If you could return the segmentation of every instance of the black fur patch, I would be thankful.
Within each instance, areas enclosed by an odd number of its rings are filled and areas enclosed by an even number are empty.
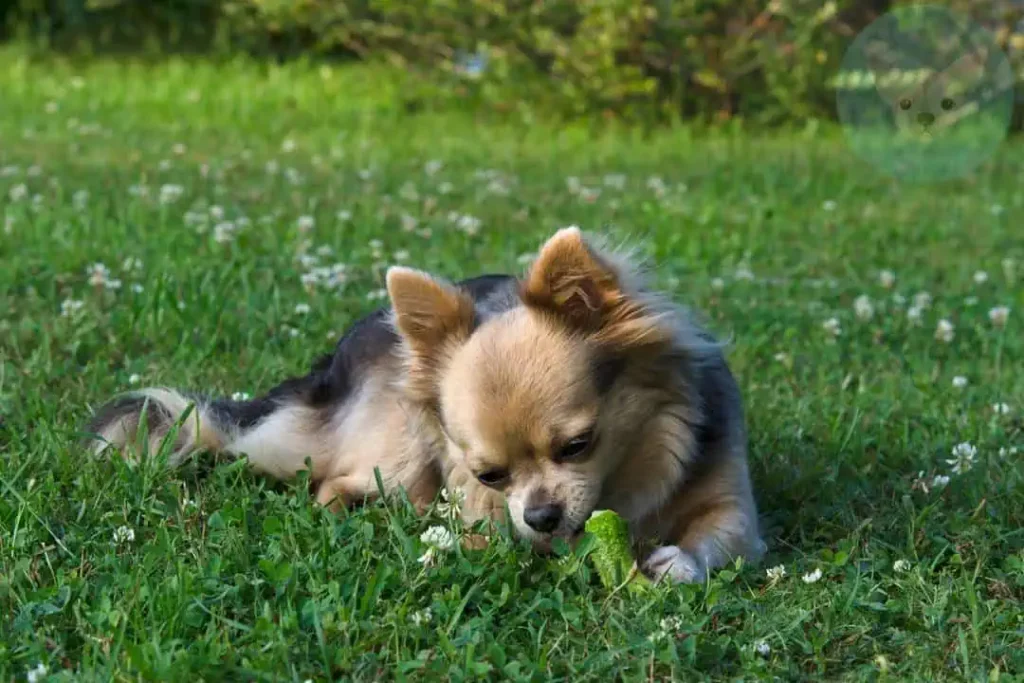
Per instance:
[[[607,394],[624,371],[626,367],[626,359],[620,356],[607,355],[600,357],[594,361],[592,371],[598,394],[603,395]]]
[[[250,401],[216,400],[210,403],[210,408],[218,420],[246,429],[256,425],[275,411],[281,404],[296,403],[324,409],[325,418],[333,413],[332,408],[344,402],[361,382],[366,371],[397,348],[399,338],[389,322],[390,310],[381,307],[354,323],[339,340],[333,352],[318,359],[306,376],[286,380],[262,396]],[[485,275],[455,283],[477,302],[492,296],[515,281],[513,277],[506,275]]]

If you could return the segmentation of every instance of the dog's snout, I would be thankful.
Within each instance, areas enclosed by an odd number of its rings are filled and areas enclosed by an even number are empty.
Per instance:
[[[921,112],[917,114],[917,119],[918,123],[924,126],[928,126],[935,122],[935,115],[929,112]]]
[[[547,503],[540,505],[526,508],[523,515],[525,523],[533,529],[542,533],[548,533],[557,528],[562,519],[563,514],[563,510],[561,506],[556,504]]]

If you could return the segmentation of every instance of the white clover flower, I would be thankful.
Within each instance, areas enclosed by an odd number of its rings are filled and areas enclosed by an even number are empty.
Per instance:
[[[719,277],[716,277],[711,280],[710,285],[712,290],[717,292],[722,291],[725,287],[725,282],[723,278]]]
[[[76,209],[81,210],[85,209],[87,207],[89,199],[89,192],[86,190],[78,190],[73,194],[72,199],[73,204]]]
[[[184,193],[184,189],[181,185],[173,184],[165,184],[161,186],[159,193],[159,202],[164,205],[170,204],[175,202],[182,197]]]
[[[973,466],[977,453],[977,448],[969,442],[963,442],[955,446],[952,450],[953,458],[946,460],[946,463],[952,467],[952,472],[956,474],[963,474],[970,470]]]
[[[310,313],[311,309],[310,305],[306,303],[299,303],[294,307],[294,312],[299,315],[305,315]]]
[[[134,385],[138,384],[141,380],[140,375],[136,374],[132,374],[128,379],[129,384]]]
[[[997,327],[1004,327],[1007,322],[1010,310],[1007,306],[1000,306],[989,309],[988,316],[992,324]]]
[[[936,340],[945,343],[950,343],[954,339],[955,333],[954,325],[948,319],[941,319],[938,323],[934,335]]]
[[[923,309],[917,305],[911,307],[907,310],[907,314],[908,320],[911,324],[916,325],[920,325],[922,320]]]
[[[403,213],[400,217],[401,227],[404,232],[413,232],[418,226],[419,220],[407,213]]]
[[[950,477],[946,475],[936,475],[933,479],[931,483],[932,487],[936,489],[942,488],[946,486],[950,481]]]
[[[340,222],[348,222],[352,217],[352,212],[348,210],[339,210],[336,215],[337,220]]]
[[[600,195],[600,190],[594,188],[582,187],[578,193],[580,198],[584,201],[591,203],[597,200]]]
[[[143,262],[138,257],[127,257],[122,263],[122,270],[130,272],[144,269],[143,268]]]
[[[904,306],[906,302],[906,297],[898,293],[894,293],[892,296],[892,300],[894,304],[898,309]]]
[[[446,552],[454,548],[455,543],[455,539],[450,530],[442,526],[435,525],[429,528],[421,534],[420,539],[424,544],[431,548]]]
[[[893,565],[893,570],[899,573],[905,573],[911,569],[911,563],[907,560],[902,558],[895,561]]]
[[[925,309],[929,308],[932,302],[932,297],[928,292],[922,291],[914,295],[913,300],[913,305],[918,308]]]
[[[955,376],[952,380],[952,384],[954,388],[961,389],[968,385],[968,379],[963,376]]]
[[[1010,406],[1006,403],[997,403],[992,405],[992,408],[995,414],[1004,416],[1009,414],[1011,410]]]
[[[28,195],[28,187],[24,184],[20,184],[12,187],[9,191],[9,197],[12,202],[17,202],[25,199]]]
[[[891,289],[896,281],[896,277],[894,272],[890,270],[881,270],[878,275],[879,284],[886,289]]]
[[[452,183],[447,181],[439,184],[437,188],[438,193],[442,195],[446,195],[454,191],[454,187]]]
[[[454,547],[455,539],[451,532],[446,528],[442,526],[433,526],[423,533],[420,538],[423,543],[427,545],[427,551],[417,560],[426,567],[434,566],[441,554],[449,551]]]
[[[40,663],[34,668],[26,671],[26,679],[28,683],[37,683],[43,679],[46,675],[48,670],[44,664]]]
[[[874,313],[874,308],[870,298],[866,295],[859,295],[854,302],[854,310],[857,317],[861,320],[865,321],[871,319]]]
[[[802,577],[802,581],[807,584],[815,583],[822,578],[822,571],[820,568],[816,568],[815,570],[809,573],[805,573]]]
[[[822,323],[823,330],[833,339],[841,335],[842,332],[840,323],[837,318],[833,317]]]
[[[109,269],[102,263],[94,263],[87,268],[88,282],[91,286],[98,287],[106,285],[107,281],[109,278]]]
[[[755,642],[754,649],[760,656],[765,657],[769,656],[771,652],[771,647],[766,641],[762,639]]]
[[[432,619],[432,613],[429,607],[415,612],[410,616],[410,620],[413,625],[418,626],[430,623]]]
[[[438,160],[431,160],[426,162],[424,166],[424,172],[429,176],[433,176],[441,171],[444,165],[442,161]]]
[[[289,153],[293,152],[296,148],[296,143],[291,138],[287,138],[282,142],[281,149],[282,153]]]
[[[767,578],[774,583],[782,579],[786,576],[786,571],[784,565],[777,565],[766,570]]]
[[[450,491],[447,487],[442,487],[441,492],[442,502],[438,503],[436,508],[439,515],[446,519],[453,521],[459,517],[466,497],[464,490],[458,487]]]
[[[84,307],[84,302],[80,300],[65,299],[61,304],[61,315],[64,317],[72,317]]]
[[[837,207],[837,203],[833,200],[826,200],[822,205],[822,209],[827,212],[833,212]]]
[[[460,216],[457,222],[457,227],[468,235],[472,236],[478,233],[482,223],[480,219],[467,214]]]
[[[603,179],[604,186],[618,190],[622,190],[625,186],[626,182],[626,176],[623,174],[606,174]]]
[[[650,176],[647,180],[646,187],[659,197],[665,194],[667,188],[662,178],[658,176]]]
[[[974,273],[973,278],[974,282],[978,284],[982,284],[987,282],[989,276],[986,271],[979,270]]]
[[[224,221],[217,224],[214,228],[214,240],[217,242],[222,244],[230,242],[234,239],[235,225],[232,221]]]
[[[120,526],[113,532],[113,540],[115,544],[125,544],[133,542],[135,538],[135,533],[133,529],[127,526]]]
[[[304,215],[297,219],[296,224],[297,229],[301,232],[307,232],[313,229],[315,225],[315,220],[312,216]]]
[[[209,208],[209,214],[213,219],[219,221],[224,219],[225,213],[224,209],[218,205],[214,205]]]
[[[130,288],[133,293],[140,294],[144,291],[144,287],[138,283],[133,283]]]

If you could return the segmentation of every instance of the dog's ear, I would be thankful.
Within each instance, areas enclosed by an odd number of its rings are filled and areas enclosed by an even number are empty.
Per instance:
[[[409,349],[409,373],[410,389],[426,398],[431,395],[437,373],[444,360],[456,347],[467,339],[472,330],[475,313],[473,301],[468,294],[421,271],[397,266],[387,270],[386,285],[393,309],[395,326]]]
[[[573,331],[585,334],[597,343],[621,350],[667,341],[670,336],[661,315],[654,311],[636,294],[625,291],[622,280],[623,274],[610,260],[587,244],[578,228],[571,227],[560,230],[546,242],[521,285],[521,298],[527,306],[550,313]]]
[[[939,73],[938,77],[942,82],[947,94],[956,95],[961,95],[979,82],[985,74],[985,70],[988,57],[988,51],[982,46],[961,56]]]

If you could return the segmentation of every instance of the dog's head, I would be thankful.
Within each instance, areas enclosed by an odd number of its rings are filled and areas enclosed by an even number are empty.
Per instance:
[[[978,47],[960,55],[939,72],[926,69],[913,71],[893,68],[877,51],[868,50],[867,55],[878,94],[890,107],[898,130],[923,137],[927,137],[950,126],[972,111],[969,95],[985,78],[988,52],[984,47]]]
[[[479,324],[472,299],[465,293],[426,274],[406,268],[391,268],[386,279],[397,326],[407,353],[408,391],[434,409],[446,438],[449,457],[471,472],[483,485],[504,493],[517,531],[540,547],[548,547],[553,538],[575,539],[599,501],[608,478],[629,454],[631,442],[653,401],[650,372],[636,373],[637,359],[656,356],[673,342],[674,329],[668,314],[629,286],[630,274],[611,257],[589,245],[577,228],[566,228],[549,238],[520,286],[520,304]]]

